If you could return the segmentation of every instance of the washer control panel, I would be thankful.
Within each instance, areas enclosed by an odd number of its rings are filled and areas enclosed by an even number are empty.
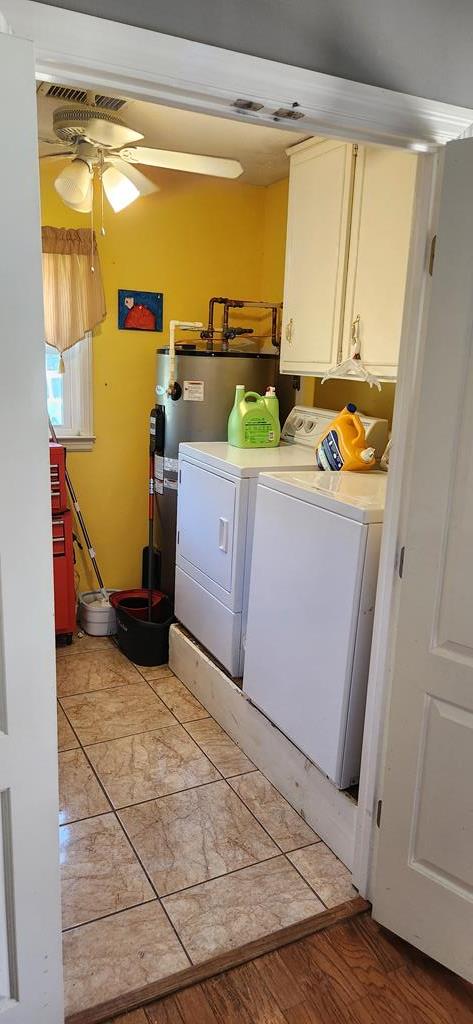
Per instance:
[[[286,443],[303,445],[309,447],[315,447],[320,436],[327,428],[337,414],[336,411],[314,408],[316,407],[295,406],[285,421],[281,435],[281,440]]]
[[[285,421],[281,434],[281,439],[283,443],[315,448],[321,435],[326,431],[330,424],[339,413],[335,410],[324,409],[315,407],[295,406]],[[366,416],[362,413],[358,413],[365,429],[367,444],[375,448],[376,458],[380,459],[388,441],[388,420]]]

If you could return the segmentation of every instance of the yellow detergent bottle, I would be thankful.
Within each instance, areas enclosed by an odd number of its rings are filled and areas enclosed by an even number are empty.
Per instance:
[[[325,433],[319,440],[316,450],[317,467],[321,470],[344,471],[365,471],[375,466],[375,449],[366,445],[366,439],[364,427],[356,411],[356,405],[349,403],[332,422]]]
[[[234,406],[230,413],[228,424],[228,442],[233,446],[243,448],[254,448],[277,447],[279,440],[279,431],[274,418],[266,403],[265,398],[255,392],[245,392],[243,384],[236,387]]]

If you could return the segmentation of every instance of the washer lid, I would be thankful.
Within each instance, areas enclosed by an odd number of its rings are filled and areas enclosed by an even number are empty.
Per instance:
[[[259,479],[259,485],[274,489],[328,510],[363,523],[383,522],[387,477],[386,473],[376,471],[360,472],[349,472],[297,471],[284,473],[262,473]]]

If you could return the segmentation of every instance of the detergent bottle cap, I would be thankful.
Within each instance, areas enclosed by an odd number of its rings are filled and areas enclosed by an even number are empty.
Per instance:
[[[363,461],[367,463],[371,462],[373,458],[375,453],[375,449],[373,447],[369,447],[360,452],[360,456]]]
[[[275,387],[273,386],[268,386],[266,390],[266,397],[270,397],[275,396],[276,392]]]
[[[353,413],[355,413],[357,410],[357,406],[353,403],[348,403],[346,407],[348,412]]]

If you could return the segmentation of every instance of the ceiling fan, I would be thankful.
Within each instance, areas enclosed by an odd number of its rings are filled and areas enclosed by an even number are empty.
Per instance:
[[[53,145],[64,145],[65,149],[47,155],[41,159],[70,157],[69,163],[61,171],[54,183],[56,190],[66,205],[79,212],[91,212],[93,203],[93,177],[97,170],[104,192],[114,211],[119,212],[139,197],[159,190],[157,186],[133,165],[138,164],[226,178],[238,178],[244,170],[237,160],[141,147],[134,144],[143,138],[142,134],[130,128],[112,111],[96,106],[91,95],[86,105],[71,105],[58,107],[53,114],[53,129],[56,139],[44,139],[40,141]]]

